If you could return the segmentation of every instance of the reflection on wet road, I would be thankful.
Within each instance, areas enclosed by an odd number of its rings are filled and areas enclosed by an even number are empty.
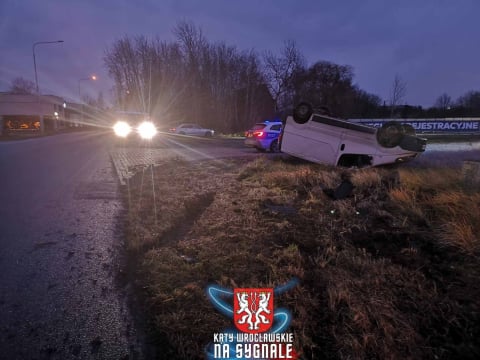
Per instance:
[[[446,142],[430,141],[427,145],[426,151],[408,165],[414,167],[420,167],[431,166],[438,167],[447,166],[456,168],[460,168],[464,160],[473,160],[480,161],[480,140],[477,138],[471,141]]]
[[[127,298],[115,280],[117,254],[122,241],[116,227],[121,208],[116,181],[109,157],[108,144],[103,135],[88,133],[77,133],[20,141],[0,143],[0,359],[117,359],[141,356],[141,348],[127,304]]]
[[[427,146],[427,152],[436,151],[456,152],[461,151],[471,151],[480,150],[480,140],[477,139],[473,141],[443,142],[434,142],[430,141]]]

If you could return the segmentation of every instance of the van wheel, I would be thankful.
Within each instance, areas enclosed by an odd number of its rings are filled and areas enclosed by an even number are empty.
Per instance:
[[[416,135],[416,131],[415,131],[414,127],[408,124],[404,124],[402,125],[404,133],[404,134],[409,135]]]
[[[328,116],[332,116],[332,115],[329,108],[326,106],[320,106],[316,111],[318,114]]]
[[[386,123],[379,129],[377,131],[376,137],[378,142],[382,147],[391,148],[395,147],[399,145],[405,133],[404,126],[396,121],[391,121]]]
[[[310,118],[313,112],[313,108],[310,104],[305,102],[301,102],[296,106],[294,110],[293,117],[296,123],[301,124],[303,124],[307,122]]]

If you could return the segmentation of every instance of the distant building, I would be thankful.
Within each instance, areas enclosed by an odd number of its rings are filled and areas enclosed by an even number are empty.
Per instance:
[[[86,123],[92,125],[98,122],[98,112],[87,105],[75,103],[67,102],[61,97],[53,95],[45,95],[23,94],[0,93],[0,135],[5,135],[15,133],[42,133],[55,131],[71,127],[76,127],[81,126]]]
[[[0,93],[0,134],[4,134],[12,132],[37,132],[42,133],[48,131],[52,131],[65,126],[65,102],[61,97],[50,95],[38,95],[20,94]]]

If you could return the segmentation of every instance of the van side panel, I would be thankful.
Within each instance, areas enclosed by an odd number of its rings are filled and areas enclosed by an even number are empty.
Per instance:
[[[304,124],[299,124],[294,121],[292,117],[288,117],[285,125],[281,150],[285,153],[314,162],[327,164],[336,165],[337,156],[341,139],[341,134],[342,129],[324,124],[310,121]],[[321,132],[322,136],[313,136]]]
[[[356,154],[360,154],[374,156],[378,152],[376,144],[375,135],[367,133],[351,131],[347,131],[343,133],[341,143],[341,150],[339,156],[343,153]]]

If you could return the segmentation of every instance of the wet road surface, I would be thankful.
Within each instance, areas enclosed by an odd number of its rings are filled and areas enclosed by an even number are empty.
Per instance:
[[[142,358],[142,345],[127,303],[126,291],[115,281],[122,238],[117,226],[122,207],[118,191],[118,185],[109,156],[109,138],[104,135],[87,132],[0,143],[0,359],[131,359]]]
[[[427,166],[442,167],[446,166],[456,168],[461,168],[464,160],[471,160],[480,161],[480,140],[478,137],[468,141],[449,141],[441,142],[437,141],[429,142],[427,145],[426,151],[420,156],[409,164],[409,166],[416,167],[425,167]]]

